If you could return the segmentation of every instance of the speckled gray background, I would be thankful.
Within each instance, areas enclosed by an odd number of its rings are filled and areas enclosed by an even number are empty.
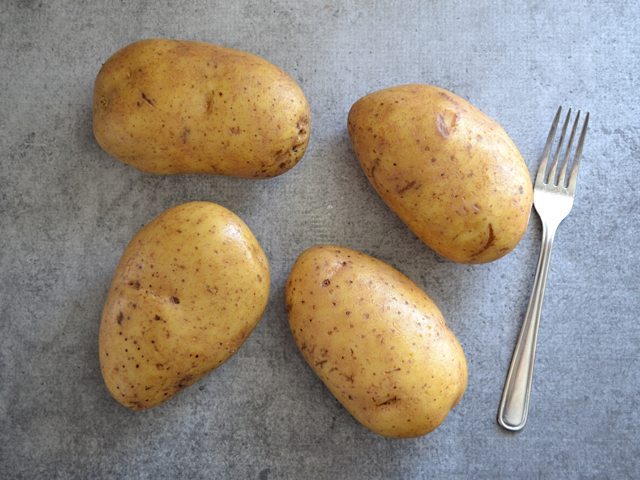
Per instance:
[[[640,256],[638,249],[640,226],[640,3],[633,1],[583,2],[528,1],[300,2],[205,1],[81,2],[1,0],[0,11],[0,478],[234,478],[241,479],[498,478],[638,478],[640,474]],[[526,237],[512,254],[493,264],[472,267],[443,261],[421,244],[381,202],[358,167],[346,135],[346,114],[353,101],[377,88],[408,82],[434,83],[457,92],[503,123],[534,171],[552,115],[559,104],[590,109],[592,115],[576,205],[558,233],[543,316],[531,410],[527,429],[517,436],[498,429],[495,416],[505,374],[531,288],[540,237],[539,221],[534,214]],[[135,231],[168,206],[195,199],[219,202],[243,216],[264,246],[272,265],[272,298],[261,324],[233,359],[158,409],[134,414],[114,403],[103,386],[97,359],[97,334],[101,309],[112,274],[123,248]],[[100,66],[115,50],[139,38],[157,36],[205,40],[258,53],[291,73],[304,88],[313,110],[312,139],[307,154],[296,168],[275,180],[255,181],[199,176],[157,177],[141,173],[109,157],[94,142],[91,130],[92,83]],[[359,426],[336,402],[299,356],[289,333],[283,303],[283,284],[289,268],[301,250],[318,242],[333,242],[368,252],[398,267],[431,293],[467,350],[470,385],[461,403],[437,431],[425,438],[397,441],[382,439]]]

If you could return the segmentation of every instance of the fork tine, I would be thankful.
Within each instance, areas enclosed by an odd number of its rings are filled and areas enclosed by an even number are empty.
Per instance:
[[[569,156],[570,154],[578,124],[580,117],[581,112],[579,110],[574,121],[568,144],[566,148],[558,181],[558,186],[565,187],[565,179]]]
[[[568,188],[569,194],[574,195],[579,167],[580,163],[580,158],[582,153],[584,141],[586,136],[589,118],[589,112],[587,112],[585,118],[575,156],[569,180],[569,184]]]
[[[562,108],[561,105],[558,109],[551,126],[544,149],[542,154],[539,168],[536,177],[535,184],[540,185],[544,184],[544,178],[549,154],[555,135]]]
[[[556,174],[560,152],[562,148],[564,142],[565,136],[571,115],[571,107],[567,112],[566,116],[561,133],[561,135],[556,149],[551,168],[548,176],[547,183],[555,185]]]

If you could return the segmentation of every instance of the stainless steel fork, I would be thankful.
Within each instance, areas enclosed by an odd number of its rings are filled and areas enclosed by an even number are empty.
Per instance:
[[[580,111],[575,117],[567,146],[564,151],[562,162],[558,164],[571,116],[571,108],[566,115],[550,169],[547,175],[547,167],[562,109],[560,106],[557,111],[550,129],[542,155],[534,186],[534,206],[541,220],[543,228],[541,249],[532,293],[524,320],[513,355],[503,392],[498,414],[498,423],[507,430],[520,431],[526,423],[531,390],[538,330],[552,247],[557,228],[561,222],[569,213],[573,205],[578,171],[590,114],[586,114],[573,160],[569,178],[566,183],[566,174],[573,143],[580,119]]]

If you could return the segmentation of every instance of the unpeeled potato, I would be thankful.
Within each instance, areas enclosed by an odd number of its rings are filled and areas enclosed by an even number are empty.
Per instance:
[[[368,179],[385,202],[423,242],[444,257],[458,262],[481,263],[496,260],[515,248],[525,232],[532,204],[532,186],[528,170],[517,148],[500,125],[465,100],[446,90],[430,85],[411,84],[380,90],[358,100],[349,111],[348,128],[355,153]]]
[[[269,62],[252,54],[203,42],[152,39],[135,42],[116,52],[103,65],[95,81],[93,108],[93,131],[99,145],[114,157],[143,171],[157,174],[204,173],[256,178],[270,177],[281,174],[293,167],[303,155],[309,140],[310,124],[310,108],[302,90],[290,76]]]
[[[290,327],[297,345],[306,361],[340,403],[362,424],[376,433],[390,437],[412,437],[426,434],[438,427],[461,398],[467,386],[467,366],[463,351],[456,337],[448,328],[440,311],[431,299],[412,281],[394,268],[368,255],[343,247],[320,245],[303,252],[295,262],[286,285],[286,301]]]
[[[114,398],[123,405],[134,410],[146,409],[160,404],[225,361],[236,352],[257,324],[267,304],[270,279],[267,259],[257,240],[243,221],[225,207],[209,202],[190,202],[167,210],[139,231],[126,248],[115,272],[103,311],[99,333],[99,355],[101,369],[106,386]]]

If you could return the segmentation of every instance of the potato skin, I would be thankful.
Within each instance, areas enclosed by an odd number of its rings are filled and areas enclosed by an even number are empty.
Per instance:
[[[116,52],[102,67],[96,79],[93,103],[93,131],[99,145],[114,157],[143,171],[157,174],[204,173],[253,178],[274,177],[292,168],[304,154],[309,139],[310,123],[310,109],[304,94],[296,82],[286,73],[260,57],[244,52],[201,42],[155,39],[137,41]]]
[[[482,263],[496,260],[515,248],[526,230],[532,204],[532,186],[528,170],[517,148],[499,125],[467,101],[446,90],[430,85],[411,84],[381,90],[363,97],[352,106],[348,119],[348,130],[357,157],[367,177],[384,201],[424,243],[441,255],[453,261],[467,263]]]
[[[392,267],[372,257],[350,249],[328,245],[320,245],[303,252],[293,266],[286,285],[286,302],[291,330],[297,345],[306,361],[340,403],[364,426],[381,435],[389,437],[412,437],[427,434],[441,424],[449,412],[461,399],[467,384],[467,366],[462,348],[453,333],[448,329],[438,308],[428,296],[408,278]]]
[[[208,202],[190,202],[167,210],[139,231],[128,245],[115,272],[104,308],[99,331],[99,355],[102,374],[108,390],[119,403],[134,410],[147,409],[160,404],[222,363],[235,353],[259,321],[267,303],[270,283],[268,261],[256,238],[240,218],[222,206]]]

